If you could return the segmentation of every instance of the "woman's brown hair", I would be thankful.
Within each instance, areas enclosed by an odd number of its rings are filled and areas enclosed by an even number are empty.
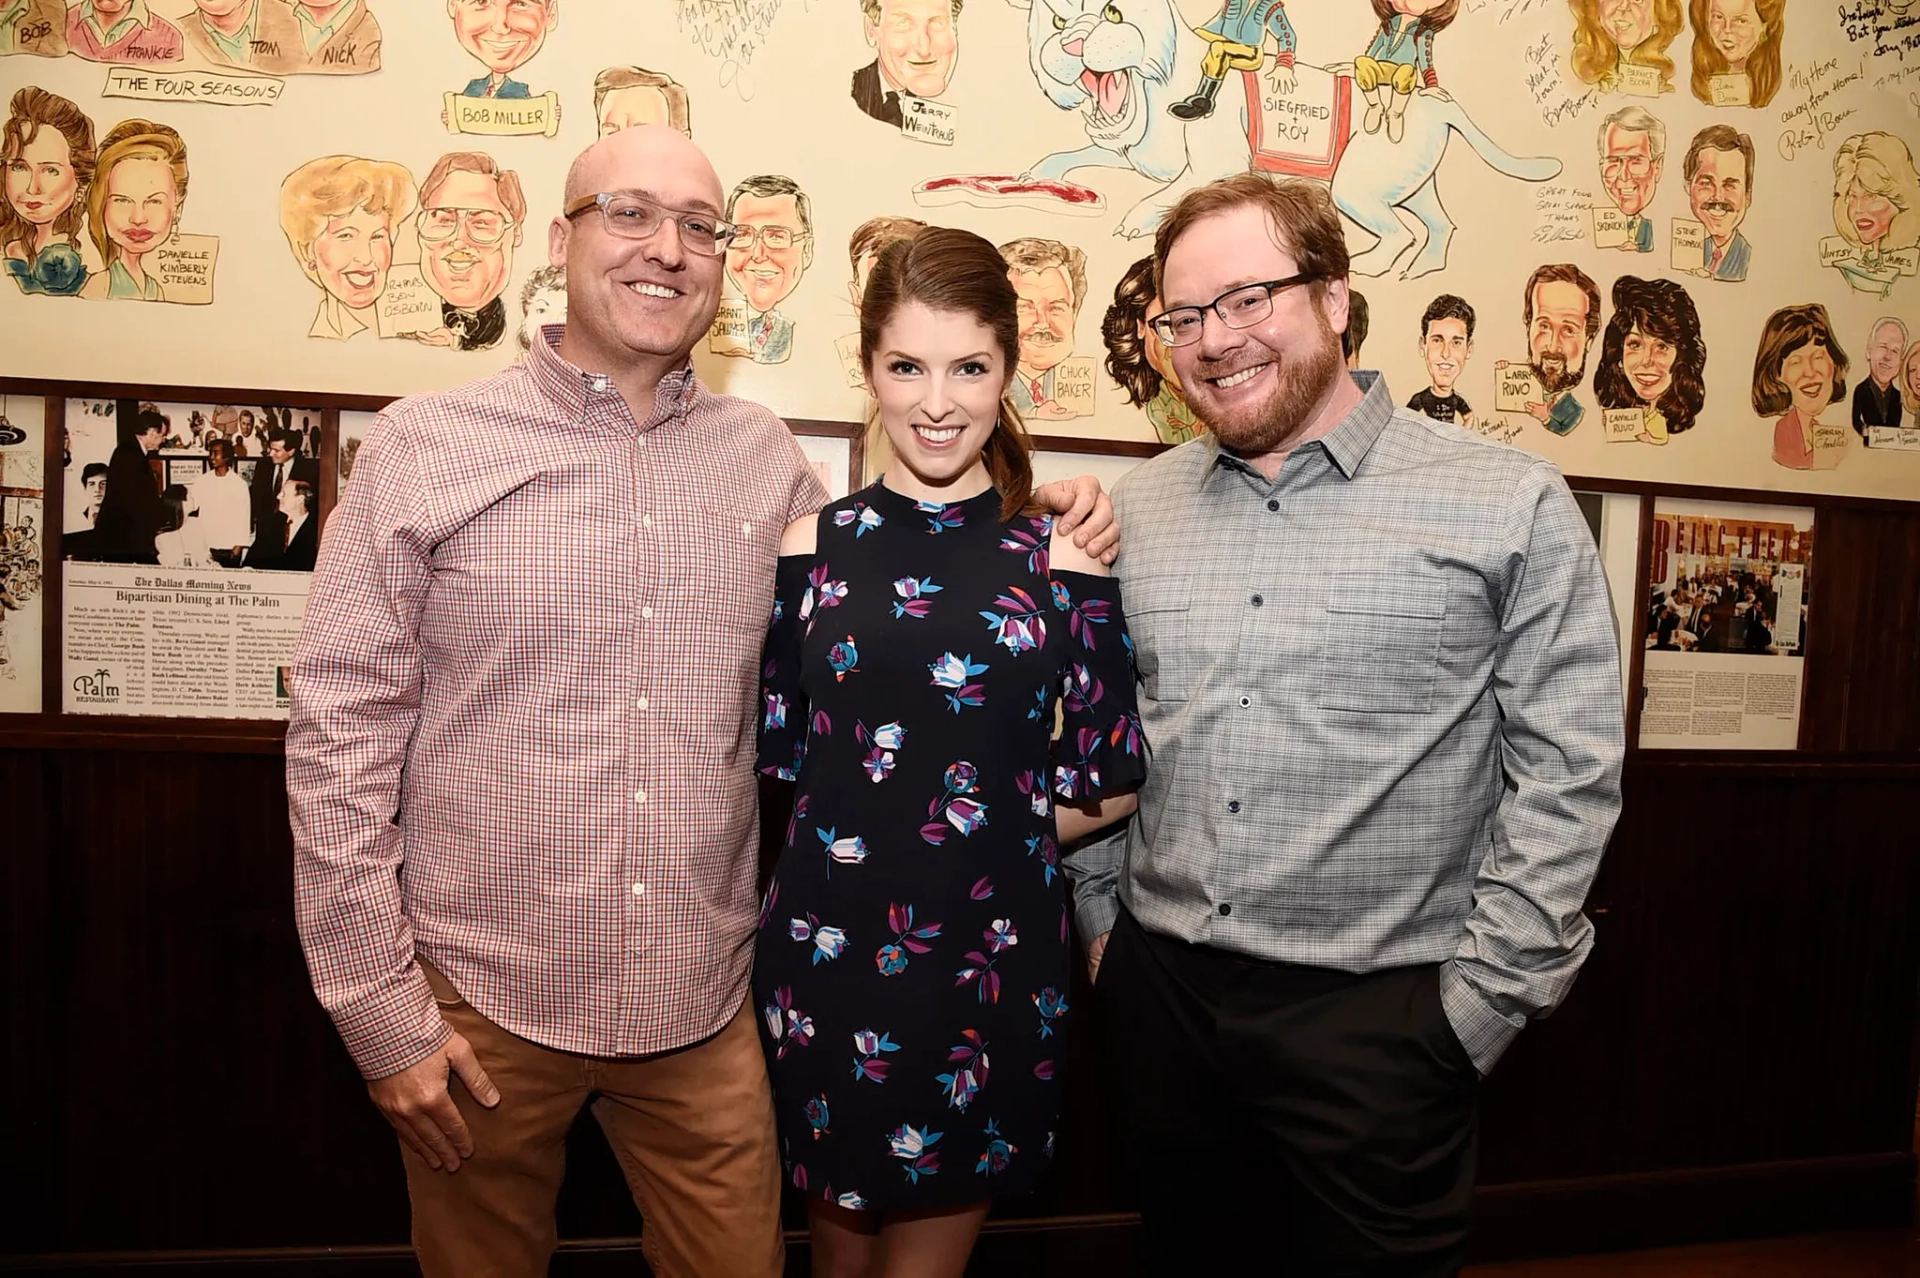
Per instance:
[[[1818,302],[1781,308],[1772,313],[1763,328],[1755,358],[1750,398],[1756,415],[1767,417],[1783,414],[1792,407],[1792,392],[1780,377],[1785,362],[1793,351],[1810,344],[1825,347],[1833,366],[1833,386],[1827,403],[1838,403],[1845,395],[1849,359],[1836,340],[1826,309]]]
[[[1749,107],[1759,108],[1769,105],[1781,82],[1781,52],[1784,36],[1784,12],[1786,0],[1754,0],[1755,15],[1764,26],[1765,33],[1747,60],[1746,74],[1749,82]],[[1709,12],[1711,0],[1689,0],[1689,17],[1693,31],[1691,55],[1690,87],[1695,98],[1712,106],[1711,81],[1714,76],[1727,73],[1731,66],[1709,35]]]
[[[1411,29],[1411,33],[1416,39],[1428,32],[1437,33],[1451,24],[1457,14],[1458,0],[1444,0],[1438,6],[1417,18]],[[1398,14],[1392,6],[1392,0],[1372,0],[1372,7],[1384,31]]]
[[[883,329],[904,305],[916,302],[932,311],[970,316],[992,332],[1008,372],[1017,365],[1019,349],[1018,299],[999,249],[971,231],[930,226],[881,250],[869,275],[860,311],[860,362],[870,376]],[[1003,393],[995,426],[982,451],[989,475],[1001,498],[1001,520],[1039,512],[1034,502],[1030,439],[1015,403]]]
[[[89,187],[95,173],[95,141],[93,123],[72,101],[32,85],[18,89],[11,99],[8,117],[0,134],[0,161],[8,162],[20,158],[42,128],[51,128],[62,134],[68,145],[70,162],[77,184],[74,201],[53,223],[54,233],[76,241],[85,211]],[[0,249],[17,239],[24,240],[30,252],[35,228],[14,210],[10,203],[0,202]]]

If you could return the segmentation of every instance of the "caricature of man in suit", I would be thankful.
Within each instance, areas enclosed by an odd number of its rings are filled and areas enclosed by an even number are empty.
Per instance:
[[[461,92],[465,97],[523,100],[532,96],[526,84],[511,78],[511,73],[534,57],[559,21],[559,0],[447,0],[447,9],[462,47],[486,67],[488,74],[475,78]]]
[[[958,59],[957,23],[964,0],[862,0],[865,37],[876,54],[875,60],[854,74],[850,94],[860,110],[874,119],[898,128],[904,120],[900,96],[936,98],[946,91]]]

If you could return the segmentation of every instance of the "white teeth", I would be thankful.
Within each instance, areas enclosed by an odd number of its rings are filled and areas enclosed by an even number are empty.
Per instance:
[[[944,428],[916,427],[917,433],[930,443],[941,444],[949,442],[959,436],[961,432],[959,428]]]
[[[1231,389],[1250,380],[1265,366],[1261,365],[1239,371],[1227,377],[1216,380],[1215,385],[1221,389]]]
[[[631,290],[644,296],[669,299],[679,296],[677,292],[663,286],[646,282],[635,282],[628,286]]]

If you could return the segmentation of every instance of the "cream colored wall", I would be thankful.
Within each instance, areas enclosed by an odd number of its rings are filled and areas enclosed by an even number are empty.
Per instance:
[[[767,367],[697,352],[708,382],[796,417],[858,418],[863,396],[846,386],[833,342],[853,330],[845,248],[849,232],[866,217],[890,212],[967,226],[998,242],[1029,235],[1063,238],[1087,250],[1091,293],[1077,320],[1076,353],[1101,358],[1100,321],[1117,279],[1148,245],[1113,233],[1123,212],[1153,186],[1134,172],[1083,168],[1073,176],[1108,199],[1097,220],[1010,209],[916,209],[909,188],[937,173],[1020,172],[1048,153],[1084,145],[1081,117],[1046,100],[1027,64],[1027,9],[1001,0],[970,0],[960,18],[959,64],[945,100],[958,111],[952,147],[914,142],[858,113],[848,98],[849,77],[870,59],[855,0],[560,0],[561,21],[545,49],[515,77],[561,97],[558,137],[453,138],[440,125],[441,98],[479,70],[454,41],[443,5],[431,0],[371,0],[385,31],[382,71],[367,76],[289,76],[275,105],[239,107],[101,97],[107,69],[75,58],[0,58],[5,91],[32,82],[78,102],[101,131],[139,113],[177,127],[189,145],[193,178],[180,229],[220,239],[215,301],[209,306],[110,304],[26,296],[0,283],[0,374],[68,379],[391,394],[431,390],[492,371],[513,358],[521,281],[546,258],[545,235],[569,160],[595,137],[590,85],[599,67],[630,62],[671,73],[691,91],[693,131],[728,184],[753,172],[790,174],[813,197],[815,259],[783,311],[797,322],[794,357]],[[1419,313],[1437,292],[1461,294],[1479,311],[1475,351],[1458,389],[1480,410],[1491,409],[1494,361],[1525,359],[1522,284],[1539,261],[1574,261],[1607,289],[1621,272],[1680,279],[1698,304],[1709,349],[1707,406],[1700,426],[1663,447],[1603,442],[1589,374],[1581,392],[1589,420],[1563,439],[1526,420],[1513,443],[1548,455],[1571,473],[1920,499],[1920,454],[1851,449],[1837,470],[1794,473],[1770,460],[1771,431],[1747,402],[1755,343],[1768,312],[1787,303],[1824,302],[1861,376],[1868,328],[1879,314],[1904,314],[1920,338],[1920,278],[1901,279],[1886,302],[1855,293],[1818,263],[1816,242],[1831,235],[1832,152],[1845,135],[1880,128],[1920,145],[1920,47],[1873,57],[1873,39],[1850,44],[1833,7],[1788,0],[1787,82],[1767,109],[1709,109],[1686,91],[1688,32],[1673,42],[1676,90],[1654,101],[1588,93],[1565,66],[1573,22],[1564,1],[1468,0],[1434,48],[1442,84],[1511,153],[1560,157],[1566,170],[1550,184],[1499,177],[1455,138],[1438,173],[1445,204],[1457,225],[1446,270],[1417,279],[1355,279],[1373,310],[1364,363],[1382,369],[1401,402],[1427,382],[1417,349]],[[444,151],[485,148],[522,177],[532,207],[508,292],[509,336],[497,349],[460,353],[365,334],[346,344],[308,338],[318,294],[298,269],[276,224],[279,181],[304,160],[335,153],[399,161],[421,179]],[[1594,141],[1600,117],[1628,101],[1642,101],[1667,122],[1669,155],[1654,207],[1661,239],[1645,257],[1575,243],[1539,244],[1549,186],[1601,196]],[[1740,285],[1690,279],[1667,269],[1667,223],[1688,213],[1679,160],[1696,129],[1721,121],[1750,133],[1758,150],[1755,206],[1743,229],[1756,252],[1751,276]],[[1378,23],[1365,3],[1291,7],[1303,64],[1344,63],[1363,51]],[[1052,433],[1150,440],[1153,430],[1102,373],[1094,416],[1039,426]],[[1806,73],[1832,59],[1819,85],[1861,74],[1816,107],[1811,139],[1792,121],[1809,100]],[[1210,6],[1181,0],[1189,22],[1205,21]],[[187,8],[181,0],[151,0],[159,13]]]

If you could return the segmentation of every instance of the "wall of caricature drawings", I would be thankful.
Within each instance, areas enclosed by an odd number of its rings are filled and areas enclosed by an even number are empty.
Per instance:
[[[0,375],[390,395],[439,388],[517,359],[534,325],[565,312],[564,277],[547,265],[546,234],[570,159],[596,135],[650,121],[687,129],[712,155],[744,234],[727,254],[728,296],[695,358],[706,380],[796,417],[858,418],[865,403],[853,337],[863,275],[879,247],[929,221],[965,225],[999,243],[1022,302],[1023,340],[1014,393],[1036,431],[1180,442],[1196,430],[1166,353],[1144,327],[1157,305],[1147,257],[1152,230],[1185,189],[1247,167],[1326,182],[1346,221],[1366,324],[1351,334],[1356,365],[1382,370],[1399,403],[1554,459],[1569,473],[1920,499],[1920,2],[1900,0],[1347,0],[1338,7],[1256,0],[331,0],[0,0],[0,161],[3,167]]]

